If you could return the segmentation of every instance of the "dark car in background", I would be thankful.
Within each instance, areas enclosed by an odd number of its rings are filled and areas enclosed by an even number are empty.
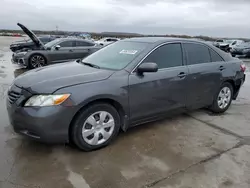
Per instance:
[[[173,38],[147,37],[143,38],[134,38],[118,41],[101,49],[78,62],[73,62],[34,69],[17,77],[8,91],[7,103],[6,103],[10,121],[16,132],[36,140],[49,143],[63,143],[71,141],[82,150],[88,151],[100,148],[109,144],[118,135],[120,128],[124,131],[133,126],[189,110],[207,107],[215,113],[224,113],[229,107],[232,100],[236,99],[241,87],[245,80],[245,67],[241,60],[230,55],[207,43],[198,41]]]
[[[88,40],[73,38],[59,38],[52,41],[46,44],[45,44],[31,31],[21,24],[18,24],[23,30],[31,39],[36,45],[40,49],[36,50],[23,50],[17,53],[14,53],[12,57],[12,63],[19,64],[23,66],[31,69],[47,65],[56,63],[60,63],[77,59],[83,58],[96,51],[102,47]]]
[[[231,52],[231,53],[234,58],[237,54],[238,55],[246,57],[250,57],[250,42],[247,42],[243,43],[232,48],[230,52]]]
[[[10,50],[13,52],[15,52],[23,50],[23,51],[26,50],[26,51],[31,50],[39,49],[40,47],[41,46],[37,46],[31,39],[27,40],[23,40],[14,42],[10,45]],[[39,40],[42,41],[43,44],[45,44],[55,39],[55,37],[49,36],[44,36],[42,37],[38,37]]]

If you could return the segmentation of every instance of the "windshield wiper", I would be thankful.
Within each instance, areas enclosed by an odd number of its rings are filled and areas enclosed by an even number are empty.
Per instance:
[[[101,68],[97,65],[91,63],[83,62],[82,61],[83,64],[94,68],[100,69]]]

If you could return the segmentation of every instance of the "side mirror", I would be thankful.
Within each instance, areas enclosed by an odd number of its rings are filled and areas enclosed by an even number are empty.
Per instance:
[[[81,59],[77,59],[76,62],[79,63],[83,60]]]
[[[155,63],[151,62],[148,62],[140,64],[138,68],[137,67],[137,72],[141,74],[141,73],[148,72],[157,72],[158,70],[158,65]]]
[[[55,48],[57,50],[58,50],[62,47],[60,45],[56,45]]]

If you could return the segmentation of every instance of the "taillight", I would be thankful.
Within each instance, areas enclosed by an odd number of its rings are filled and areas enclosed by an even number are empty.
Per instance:
[[[240,67],[241,71],[244,72],[246,71],[246,65],[245,64],[241,64]]]

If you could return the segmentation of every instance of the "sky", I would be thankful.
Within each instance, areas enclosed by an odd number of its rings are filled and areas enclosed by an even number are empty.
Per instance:
[[[0,29],[19,29],[16,23],[20,22],[32,30],[55,30],[57,25],[59,30],[76,31],[101,32],[107,31],[114,32],[126,32],[146,34],[184,34],[193,36],[198,35],[203,35],[215,37],[235,37],[250,38],[250,0],[0,0],[1,9],[0,12]]]

